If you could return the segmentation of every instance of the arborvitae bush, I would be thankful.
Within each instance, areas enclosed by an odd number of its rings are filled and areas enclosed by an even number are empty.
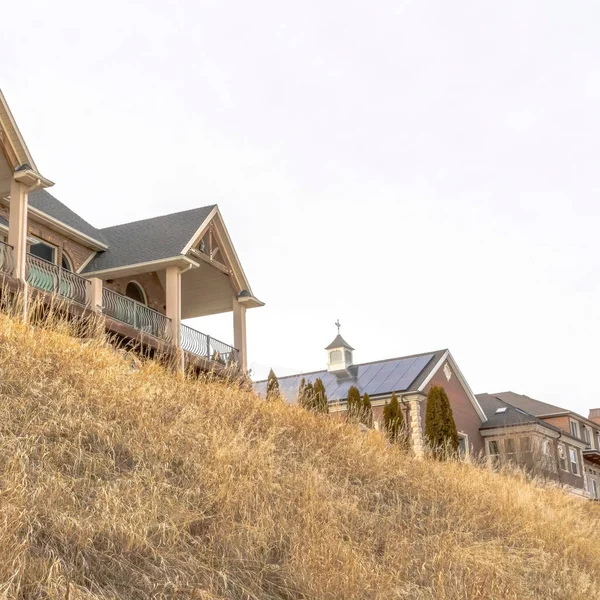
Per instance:
[[[356,386],[351,386],[348,391],[347,402],[347,421],[355,422],[359,420],[362,401],[361,400],[360,392]]]
[[[384,429],[391,443],[396,443],[404,440],[405,438],[404,415],[402,409],[395,393],[393,393],[389,403],[387,401],[383,409]]]
[[[362,402],[360,417],[360,421],[365,425],[371,429],[373,425],[373,414],[372,407],[369,395],[366,392],[363,397]]]
[[[315,409],[315,394],[313,385],[310,381],[302,386],[301,382],[302,391],[302,395],[299,399],[299,404],[305,409],[311,411]]]
[[[279,400],[280,398],[280,392],[279,383],[277,378],[272,368],[268,376],[266,394],[266,398],[268,401]]]
[[[443,387],[439,386],[432,386],[428,394],[426,412],[425,436],[434,456],[440,459],[447,455],[456,453],[459,444],[458,435],[448,397]]]
[[[314,394],[314,404],[313,409],[315,412],[328,413],[329,411],[328,401],[325,388],[321,378],[316,378],[313,388]]]

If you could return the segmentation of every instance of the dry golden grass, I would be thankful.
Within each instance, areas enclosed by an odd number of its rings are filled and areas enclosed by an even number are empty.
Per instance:
[[[474,466],[416,461],[386,446],[377,433],[361,434],[356,428],[278,404],[266,404],[248,392],[216,382],[189,381],[149,362],[137,370],[99,340],[81,342],[60,331],[34,328],[0,315],[0,598],[83,598],[310,599],[455,599],[600,598],[600,544],[599,507],[552,490],[536,488],[517,476],[493,474]]]

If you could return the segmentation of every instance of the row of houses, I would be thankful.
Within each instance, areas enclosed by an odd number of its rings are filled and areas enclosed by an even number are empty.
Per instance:
[[[101,228],[93,226],[47,191],[53,184],[38,169],[1,91],[0,94],[0,291],[3,300],[34,296],[47,305],[59,298],[72,315],[83,317],[96,315],[116,343],[141,349],[148,355],[170,356],[180,368],[220,371],[234,366],[243,372],[247,371],[246,310],[264,305],[253,292],[217,205]],[[431,386],[443,385],[448,395],[464,453],[485,455],[493,462],[513,461],[556,481],[580,495],[598,499],[600,490],[600,409],[590,411],[588,418],[513,392],[474,395],[450,351],[443,350],[355,365],[352,347],[338,334],[337,338],[327,348],[327,369],[280,378],[281,390],[288,402],[295,403],[301,377],[311,381],[322,378],[333,412],[343,412],[349,387],[354,385],[372,397],[375,427],[381,427],[383,407],[393,392],[401,398],[413,450],[418,455],[425,453],[424,426],[427,393]],[[186,319],[227,312],[232,314],[232,345],[190,327]],[[258,394],[265,394],[266,381],[255,383]],[[29,303],[18,303],[25,312]]]
[[[554,481],[572,493],[594,499],[600,499],[600,409],[591,409],[587,418],[572,411],[514,392],[474,394],[458,365],[448,349],[358,364],[353,361],[354,348],[343,339],[339,333],[327,348],[327,369],[279,378],[280,393],[288,403],[296,403],[301,379],[313,383],[318,377],[323,381],[332,413],[345,413],[349,387],[354,386],[370,396],[373,409],[374,428],[381,429],[383,425],[383,408],[394,392],[402,403],[408,436],[414,453],[418,456],[425,454],[426,442],[424,433],[428,391],[433,386],[442,386],[447,393],[458,433],[461,452],[476,457],[485,457],[492,465],[515,464],[544,479]],[[265,398],[267,384],[267,380],[255,382],[255,391]]]

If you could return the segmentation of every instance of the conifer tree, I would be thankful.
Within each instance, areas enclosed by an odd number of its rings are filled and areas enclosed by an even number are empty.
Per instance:
[[[321,378],[316,378],[313,388],[314,394],[314,404],[313,409],[315,412],[328,413],[329,411],[328,401],[325,388]]]
[[[395,393],[393,393],[389,403],[387,401],[383,409],[384,425],[384,429],[386,432],[391,443],[395,443],[401,441],[404,429],[404,415],[402,409]]]
[[[299,399],[299,404],[305,409],[311,411],[315,409],[315,394],[313,384],[310,382],[304,384],[303,388],[302,395]]]
[[[443,387],[439,386],[432,386],[428,394],[426,412],[425,437],[431,447],[435,457],[441,459],[447,452],[454,453],[458,450],[459,441],[457,431],[448,397]]]
[[[373,414],[372,407],[369,395],[365,393],[362,399],[362,404],[360,414],[360,422],[366,426],[372,429],[373,423]]]
[[[277,400],[280,399],[280,394],[279,383],[277,378],[272,368],[268,376],[266,392],[266,399],[269,401]]]
[[[348,391],[347,402],[347,420],[353,422],[357,421],[360,416],[360,412],[362,403],[360,393],[356,386],[351,386]]]
[[[298,389],[297,400],[298,405],[303,406],[306,385],[306,381],[304,377],[301,380],[300,384]]]

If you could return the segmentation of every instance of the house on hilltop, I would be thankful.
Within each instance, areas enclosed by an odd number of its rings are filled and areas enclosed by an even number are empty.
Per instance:
[[[124,343],[139,345],[149,353],[164,352],[178,356],[184,362],[199,370],[219,369],[234,363],[247,370],[246,335],[246,309],[264,305],[254,295],[217,205],[211,205],[176,213],[100,229],[91,225],[46,190],[54,184],[41,175],[27,147],[4,97],[0,91],[0,263],[1,289],[4,297],[18,293],[39,296],[45,303],[55,296],[60,297],[71,313],[82,315],[97,313],[103,315],[106,329]],[[233,345],[222,342],[185,324],[183,320],[225,312],[233,313]]]
[[[492,461],[499,462],[511,461],[559,482],[574,492],[593,499],[600,499],[600,409],[592,409],[588,419],[570,410],[509,391],[495,394],[478,394],[477,398],[489,419],[482,429],[486,445],[486,451]]]
[[[287,403],[296,403],[301,379],[314,383],[318,377],[323,381],[330,406],[330,413],[345,413],[349,387],[356,386],[361,394],[369,394],[373,409],[374,426],[379,429],[383,424],[383,408],[394,392],[402,404],[411,442],[417,454],[424,453],[424,431],[428,391],[433,386],[442,386],[448,395],[459,437],[459,442],[463,451],[477,454],[483,451],[484,443],[479,429],[486,419],[485,414],[449,350],[441,350],[365,363],[354,364],[353,349],[339,333],[327,348],[327,369],[279,378],[279,389]],[[265,398],[267,380],[255,382],[255,391]]]

